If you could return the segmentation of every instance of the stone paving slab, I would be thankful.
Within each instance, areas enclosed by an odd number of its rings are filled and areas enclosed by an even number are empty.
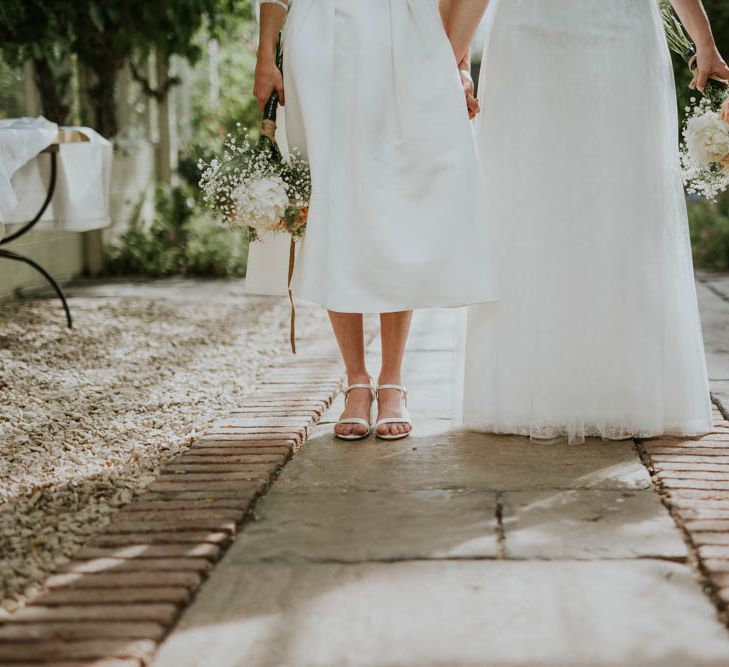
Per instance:
[[[710,379],[712,383],[712,392],[717,389],[715,382],[729,382],[729,339],[727,335],[727,325],[729,321],[729,280],[707,274],[703,274],[699,280],[697,290],[700,306],[705,348]]]
[[[224,562],[237,564],[261,561],[361,561],[457,557],[498,557],[499,548],[496,495],[491,492],[441,490],[379,493],[347,490],[337,493],[309,493],[293,497],[289,494],[276,491],[269,493],[256,507],[255,518],[229,551]]]
[[[687,547],[657,495],[652,491],[570,490],[566,491],[507,492],[502,495],[505,551],[506,558],[549,559],[659,558],[683,560],[687,557]]]
[[[685,566],[655,561],[563,562],[451,561],[383,563],[220,566],[156,658],[153,667],[200,667],[199,656],[215,667],[275,667],[299,665],[369,667],[671,667],[725,667],[729,662],[729,644],[724,629],[714,621],[714,611]]]
[[[582,447],[564,445],[540,446],[516,436],[491,436],[475,433],[449,431],[448,423],[430,425],[422,423],[416,424],[416,435],[404,441],[386,443],[374,440],[363,443],[344,443],[331,437],[331,427],[321,427],[314,430],[307,444],[307,456],[296,457],[286,468],[276,487],[282,492],[347,489],[387,491],[466,488],[485,490],[515,490],[572,488],[651,489],[650,477],[638,458],[632,442],[608,443],[593,441]],[[499,466],[491,465],[497,459]]]

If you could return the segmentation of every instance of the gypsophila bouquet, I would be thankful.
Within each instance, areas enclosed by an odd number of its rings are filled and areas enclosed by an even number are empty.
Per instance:
[[[729,125],[715,109],[711,100],[705,97],[700,100],[691,97],[691,106],[686,108],[687,118],[683,131],[683,141],[681,147],[681,165],[685,184],[688,193],[702,196],[712,201],[721,193],[729,188]]]
[[[712,79],[707,82],[705,91],[700,99],[692,97],[686,109],[686,120],[682,133],[683,139],[680,150],[681,166],[687,193],[702,196],[712,201],[722,192],[729,188],[729,124],[722,117],[720,109],[727,99],[727,83],[717,79]],[[685,61],[691,71],[695,72],[697,65],[697,50],[668,1],[661,0],[661,12],[669,47]]]
[[[286,232],[294,238],[302,236],[305,230],[311,193],[311,179],[308,164],[297,151],[293,151],[285,158],[267,142],[252,142],[247,132],[238,125],[236,134],[227,135],[222,156],[207,163],[201,160],[198,165],[201,172],[200,184],[205,202],[210,206],[220,220],[228,224],[247,227],[250,241],[256,241],[262,232]]]

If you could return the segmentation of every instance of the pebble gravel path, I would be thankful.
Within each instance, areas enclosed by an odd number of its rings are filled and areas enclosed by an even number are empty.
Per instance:
[[[240,403],[240,399],[254,390],[264,368],[288,354],[288,308],[283,300],[244,296],[242,282],[198,283],[191,281],[165,281],[149,284],[121,284],[88,286],[70,291],[75,329],[67,330],[56,300],[13,301],[0,304],[0,587],[0,616],[19,609],[49,575],[65,565],[82,545],[108,523],[114,511],[137,496],[157,477],[164,465],[189,447],[200,429]],[[298,327],[302,336],[327,324],[316,308],[299,310]]]

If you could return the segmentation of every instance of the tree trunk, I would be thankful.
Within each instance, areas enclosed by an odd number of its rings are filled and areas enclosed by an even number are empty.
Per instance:
[[[174,171],[176,167],[177,147],[175,127],[174,108],[170,102],[169,85],[169,74],[170,58],[159,48],[156,53],[156,87],[160,94],[158,98],[158,157],[157,181],[162,185],[171,185]]]
[[[118,133],[119,129],[116,102],[116,84],[120,67],[118,62],[112,58],[101,58],[93,67],[96,79],[93,87],[90,92],[95,114],[95,129],[106,138],[113,139]]]
[[[35,82],[37,87],[44,116],[49,120],[62,125],[68,122],[71,108],[64,96],[58,77],[46,59],[33,59],[33,66]]]
[[[35,117],[41,114],[42,110],[37,85],[35,81],[35,73],[32,61],[28,60],[25,64],[23,73],[24,87],[25,115],[31,117]]]

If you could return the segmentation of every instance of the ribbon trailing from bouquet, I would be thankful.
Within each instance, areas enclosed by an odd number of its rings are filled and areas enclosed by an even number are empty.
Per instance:
[[[276,132],[277,126],[276,122],[279,99],[278,93],[274,91],[266,105],[260,127],[260,145],[271,152],[273,159],[282,160],[281,152],[276,141]],[[292,235],[290,242],[288,269],[287,289],[290,305],[290,342],[292,354],[296,354],[296,331],[295,326],[296,312],[291,285],[295,266],[296,241]],[[282,71],[283,61],[281,39],[279,36],[276,49],[276,59],[277,65]]]
[[[291,313],[290,318],[290,341],[292,353],[296,355],[296,332],[295,327],[296,311],[291,286],[295,265],[295,260],[296,242],[292,236],[290,243],[289,257],[288,274],[288,293],[290,304],[290,309]]]

